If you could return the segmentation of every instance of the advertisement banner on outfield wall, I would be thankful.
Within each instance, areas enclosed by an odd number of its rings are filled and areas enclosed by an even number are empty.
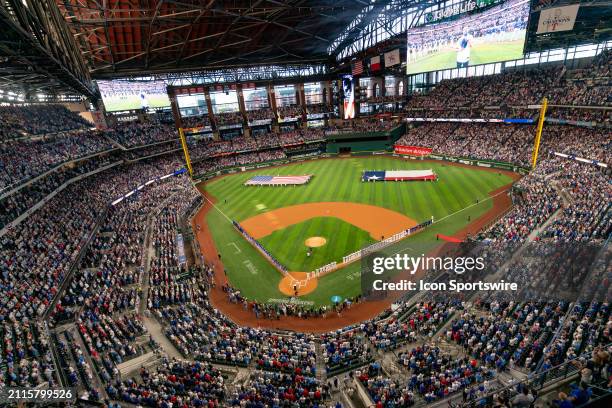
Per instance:
[[[433,149],[424,147],[415,146],[401,145],[396,144],[394,147],[394,153],[399,154],[417,156],[425,156],[430,155]]]

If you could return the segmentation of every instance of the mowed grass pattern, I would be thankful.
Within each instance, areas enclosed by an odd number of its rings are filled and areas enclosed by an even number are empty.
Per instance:
[[[274,209],[308,202],[341,201],[375,205],[397,211],[419,222],[430,219],[432,215],[437,220],[462,210],[454,216],[448,218],[410,239],[435,239],[434,232],[452,235],[468,224],[467,215],[473,220],[492,208],[488,193],[512,182],[510,176],[474,167],[460,167],[440,162],[427,162],[416,160],[400,160],[384,156],[358,158],[315,160],[284,166],[234,174],[212,181],[204,187],[216,200],[217,209],[209,212],[207,220],[231,283],[249,298],[266,301],[272,298],[285,298],[278,290],[280,275],[231,225],[227,218],[240,222],[252,216]],[[320,280],[317,290],[302,299],[313,301],[315,305],[329,304],[331,295],[352,296],[359,293],[359,269],[350,267],[331,274]],[[361,172],[368,170],[431,169],[441,178],[436,182],[360,182]],[[298,175],[313,174],[313,178],[308,185],[292,187],[245,187],[243,182],[256,175]],[[283,256],[285,250],[293,244],[303,246],[303,241],[291,243],[278,239],[276,243],[266,243],[266,248],[277,257]],[[352,248],[350,234],[340,232],[334,235],[339,247]],[[353,251],[349,249],[338,250],[340,257]],[[296,255],[287,252],[289,258]]]
[[[475,168],[467,168],[448,165],[443,163],[412,160],[399,160],[383,156],[362,158],[316,160],[285,166],[235,174],[213,181],[207,185],[206,190],[216,198],[218,208],[231,219],[240,222],[250,217],[269,210],[309,202],[338,201],[353,202],[376,205],[400,212],[420,222],[428,219],[432,216],[439,218],[466,207],[478,198],[483,199],[487,197],[489,192],[511,182],[508,176]],[[398,170],[401,169],[433,169],[441,179],[436,182],[361,182],[361,173],[365,170]],[[243,186],[244,182],[256,175],[303,175],[314,174],[313,178],[309,184],[300,186],[283,187]]]
[[[358,250],[376,241],[367,232],[337,218],[331,217],[317,217],[275,232],[259,240],[267,249],[274,248],[273,252],[277,260],[287,267],[290,271],[302,271],[309,272],[335,261],[340,262],[342,257]],[[307,255],[308,248],[305,244],[305,239],[316,236],[322,237],[327,240],[324,246],[313,248],[311,257]]]

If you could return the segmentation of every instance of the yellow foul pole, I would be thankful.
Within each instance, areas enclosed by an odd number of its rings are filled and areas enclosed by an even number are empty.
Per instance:
[[[542,132],[548,103],[548,99],[544,96],[542,103],[540,112],[534,144],[534,148],[532,154],[532,169],[536,167],[538,156],[541,139]]]
[[[193,171],[192,167],[189,153],[183,128],[182,127],[178,129],[181,143],[183,150],[188,171],[189,171],[190,176],[193,176]]]

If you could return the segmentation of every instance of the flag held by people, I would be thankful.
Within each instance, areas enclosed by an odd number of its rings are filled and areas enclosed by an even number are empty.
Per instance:
[[[284,186],[285,185],[297,185],[306,184],[310,179],[312,175],[294,176],[277,176],[262,175],[258,176],[254,176],[245,183],[246,186],[259,185]]]

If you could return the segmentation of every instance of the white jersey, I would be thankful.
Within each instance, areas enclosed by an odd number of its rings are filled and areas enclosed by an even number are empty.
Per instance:
[[[472,36],[468,34],[461,37],[457,43],[457,49],[458,47],[457,56],[457,62],[462,63],[469,62],[470,58],[471,46]]]
[[[141,108],[145,109],[149,108],[149,103],[146,94],[142,93],[140,94],[141,104]]]

